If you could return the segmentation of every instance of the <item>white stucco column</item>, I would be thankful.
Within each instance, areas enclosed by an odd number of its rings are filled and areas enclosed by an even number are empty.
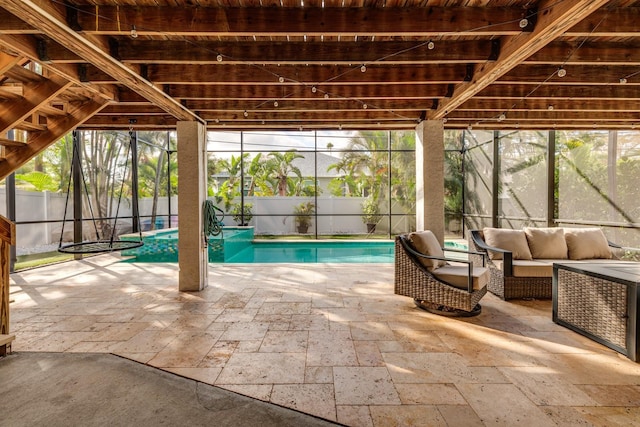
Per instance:
[[[177,144],[179,176],[178,189],[179,240],[178,244],[179,258],[179,291],[201,291],[207,286],[208,272],[208,253],[203,238],[203,204],[207,196],[206,165],[206,129],[204,125],[198,122],[177,122]]]
[[[416,230],[431,230],[442,244],[444,243],[444,126],[443,120],[427,120],[420,123],[416,128]]]

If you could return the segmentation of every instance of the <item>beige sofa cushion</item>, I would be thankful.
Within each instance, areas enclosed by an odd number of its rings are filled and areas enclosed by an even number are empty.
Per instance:
[[[608,259],[612,257],[612,253],[608,245],[608,242],[603,232],[600,228],[568,228],[564,229],[568,252],[569,259],[575,260],[588,259]]]
[[[561,228],[539,228],[525,227],[524,230],[530,251],[533,259],[568,259],[568,251],[567,244],[565,240],[564,230]]]
[[[483,228],[484,241],[490,246],[507,250],[513,252],[513,259],[531,260],[532,256],[528,246],[527,240],[523,230],[518,230],[491,228]],[[489,251],[489,255],[491,259],[502,259],[502,254]]]
[[[466,290],[468,289],[468,267],[465,265],[460,266],[456,265],[446,265],[433,271],[433,275],[442,280],[458,288]],[[488,268],[480,267],[473,267],[473,289],[475,290],[483,288],[489,282],[490,276],[490,272]]]
[[[444,257],[444,253],[440,244],[433,232],[427,230],[423,231],[411,232],[408,237],[410,242],[417,251],[425,255],[445,258]],[[442,260],[429,259],[425,258],[419,258],[419,260],[423,265],[423,266],[431,271],[446,265],[446,261]]]

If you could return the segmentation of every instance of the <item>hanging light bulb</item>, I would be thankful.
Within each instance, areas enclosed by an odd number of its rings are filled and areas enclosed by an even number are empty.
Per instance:
[[[433,50],[435,47],[435,43],[431,40],[430,39],[427,45],[428,50]]]
[[[222,62],[223,60],[223,56],[220,54],[218,54],[216,58],[217,62]]]
[[[243,113],[243,114],[245,118],[248,117],[249,113],[245,110]]]
[[[505,113],[501,113],[498,118],[498,121],[504,121],[506,119],[506,115]]]
[[[547,108],[550,112],[551,111],[554,110],[554,106],[551,104],[549,104]]]
[[[324,99],[329,99],[329,97],[330,97],[328,93],[325,93],[324,95]]]
[[[278,107],[279,105],[278,101],[276,99],[273,104],[275,106],[273,107]]]
[[[131,38],[135,38],[134,39],[138,37],[138,34],[135,25],[133,25],[130,34]]]
[[[365,103],[364,105],[363,103],[363,109],[367,109],[368,107],[369,106]]]
[[[279,76],[278,80],[280,83],[284,83],[285,80],[283,76]]]
[[[527,18],[524,18],[519,21],[519,27],[524,29],[525,28],[528,26],[529,22]]]
[[[627,78],[623,77],[619,79],[620,84],[626,84],[627,82]]]
[[[468,131],[472,131],[473,129],[473,127],[470,123],[467,128]]]
[[[365,73],[367,69],[366,65],[363,64],[360,68],[361,72],[364,73]]]
[[[312,93],[316,93],[317,92],[317,88],[314,86],[313,85],[311,89]]]
[[[565,69],[562,67],[560,67],[557,72],[558,77],[565,77],[567,73],[566,69]]]

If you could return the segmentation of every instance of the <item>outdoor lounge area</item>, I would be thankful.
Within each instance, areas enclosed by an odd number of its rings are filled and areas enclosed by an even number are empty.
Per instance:
[[[350,426],[516,426],[612,426],[635,425],[640,417],[640,365],[616,352],[553,322],[551,300],[504,301],[488,293],[482,300],[483,314],[469,318],[449,318],[428,313],[415,307],[411,299],[393,294],[394,265],[380,264],[372,276],[370,265],[302,264],[210,266],[211,286],[199,293],[184,293],[176,290],[177,266],[172,264],[121,263],[116,255],[104,255],[73,263],[30,270],[12,275],[12,329],[16,335],[12,358],[27,352],[110,353],[208,384]]]
[[[640,162],[640,0],[296,0],[275,2],[203,0],[1,0],[0,5],[0,425],[90,426],[94,425],[365,426],[640,426],[640,249]],[[574,239],[581,229],[590,230],[577,246]]]

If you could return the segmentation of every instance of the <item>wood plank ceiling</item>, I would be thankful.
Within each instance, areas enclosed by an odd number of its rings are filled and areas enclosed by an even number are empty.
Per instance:
[[[82,128],[157,129],[174,128],[177,120],[200,120],[210,129],[412,129],[423,119],[445,119],[445,128],[526,129],[632,129],[640,122],[640,1],[572,0],[521,1],[515,0],[282,0],[278,2],[205,0],[90,1],[78,0],[0,0],[0,100],[2,133],[12,128],[26,130],[29,144],[38,138],[43,141],[77,126]],[[6,159],[16,150],[3,138]]]

